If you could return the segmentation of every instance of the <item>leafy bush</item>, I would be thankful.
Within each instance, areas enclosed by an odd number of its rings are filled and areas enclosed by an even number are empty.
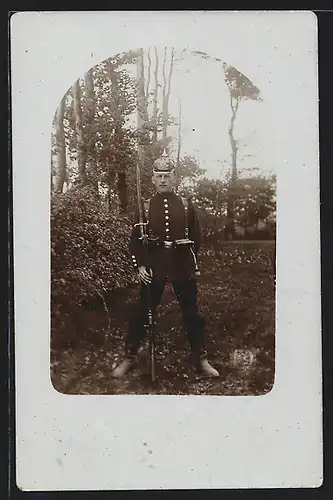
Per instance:
[[[126,286],[133,281],[133,275],[128,248],[128,241],[130,233],[130,223],[128,219],[119,213],[109,214],[104,207],[88,189],[76,188],[57,196],[52,200],[51,209],[51,251],[52,303],[53,309],[59,307],[69,310],[92,297],[102,297],[108,292],[117,288]]]

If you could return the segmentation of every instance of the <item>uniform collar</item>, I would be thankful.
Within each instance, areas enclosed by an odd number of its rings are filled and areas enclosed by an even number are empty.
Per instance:
[[[168,199],[172,198],[173,197],[177,196],[175,192],[173,191],[166,193],[156,193],[155,196],[159,198]]]

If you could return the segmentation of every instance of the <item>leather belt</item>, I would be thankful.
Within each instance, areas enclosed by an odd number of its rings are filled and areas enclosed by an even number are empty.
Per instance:
[[[167,248],[174,248],[180,246],[193,244],[193,241],[188,239],[177,239],[179,240],[171,241],[163,241],[161,244],[162,247]]]
[[[167,249],[175,247],[174,246],[174,242],[172,241],[163,241],[163,247]]]

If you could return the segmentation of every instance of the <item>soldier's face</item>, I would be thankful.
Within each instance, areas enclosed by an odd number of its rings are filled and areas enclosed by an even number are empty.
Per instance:
[[[173,188],[174,178],[173,174],[169,172],[154,172],[153,177],[153,182],[155,186],[158,193],[163,193],[172,191]]]

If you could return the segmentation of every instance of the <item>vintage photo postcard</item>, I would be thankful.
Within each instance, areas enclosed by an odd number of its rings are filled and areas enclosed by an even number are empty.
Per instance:
[[[322,483],[321,360],[317,19],[312,12],[23,12],[11,16],[11,57],[13,154],[17,485],[24,490],[81,490],[316,487]]]

